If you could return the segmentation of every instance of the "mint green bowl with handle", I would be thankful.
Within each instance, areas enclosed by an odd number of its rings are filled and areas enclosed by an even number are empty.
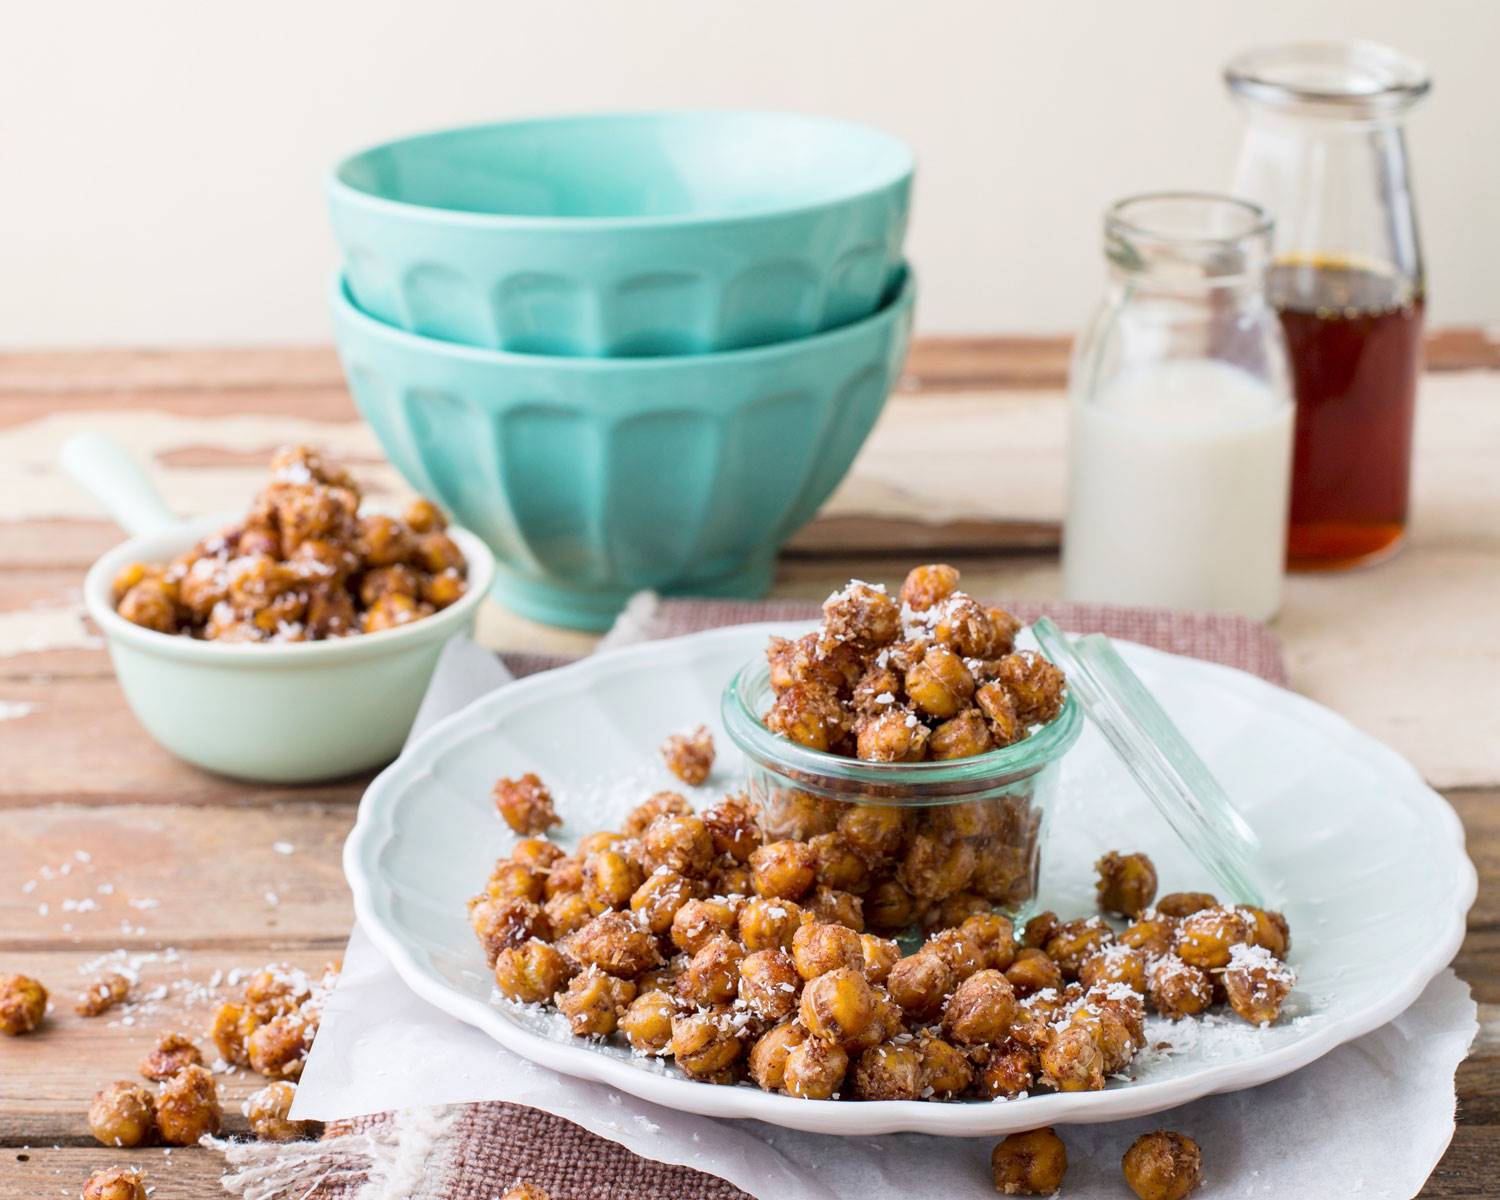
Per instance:
[[[829,117],[748,111],[680,111],[549,117],[446,130],[391,141],[350,156],[334,169],[326,189],[350,291],[360,308],[390,325],[436,339],[515,352],[575,356],[653,356],[707,353],[796,339],[861,320],[874,312],[900,272],[914,163],[910,148],[881,130]]]
[[[430,616],[395,629],[317,642],[274,644],[230,644],[162,633],[135,625],[115,613],[111,584],[129,562],[165,562],[236,519],[230,514],[184,521],[174,516],[121,446],[100,434],[78,434],[64,444],[62,464],[132,537],[99,557],[85,577],[83,595],[87,613],[105,637],[118,682],[137,719],[157,742],[180,758],[210,771],[257,782],[288,784],[334,778],[382,765],[395,758],[407,737],[443,647],[454,635],[470,631],[492,578],[493,560],[484,543],[470,532],[450,525],[449,532],[466,558],[470,588],[458,601]]]
[[[772,346],[701,356],[607,360],[523,355],[464,347],[407,334],[360,312],[336,279],[331,289],[337,344],[351,392],[388,456],[415,489],[438,500],[495,552],[497,599],[524,616],[590,631],[607,628],[630,596],[639,590],[751,598],[767,591],[780,544],[811,518],[844,476],[882,409],[905,361],[915,297],[915,280],[905,273],[875,315],[842,329]]]

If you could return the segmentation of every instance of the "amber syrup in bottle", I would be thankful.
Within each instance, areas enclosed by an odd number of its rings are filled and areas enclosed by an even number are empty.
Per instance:
[[[1423,294],[1409,280],[1351,261],[1326,257],[1288,257],[1274,263],[1268,275],[1268,294],[1281,319],[1289,354],[1296,407],[1287,564],[1294,570],[1333,569],[1376,561],[1396,551],[1404,537],[1408,511],[1415,398],[1422,357]]]

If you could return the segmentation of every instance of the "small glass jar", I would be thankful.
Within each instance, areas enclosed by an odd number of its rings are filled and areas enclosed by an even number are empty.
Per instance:
[[[1266,207],[1276,216],[1275,246],[1267,286],[1286,333],[1296,404],[1288,557],[1293,569],[1330,569],[1374,561],[1398,549],[1407,524],[1415,401],[1421,365],[1425,283],[1402,121],[1431,85],[1426,69],[1392,50],[1371,43],[1287,45],[1245,53],[1225,67],[1226,86],[1247,112],[1247,122],[1232,186],[1234,192]]]
[[[761,719],[775,700],[768,663],[756,659],[739,671],[724,690],[721,707],[725,730],[745,756],[749,794],[758,808],[766,839],[809,841],[823,834],[840,832],[869,867],[861,883],[864,918],[868,929],[888,937],[959,920],[970,912],[995,908],[1020,921],[1030,915],[1037,892],[1047,813],[1057,789],[1062,758],[1081,733],[1083,715],[1069,695],[1059,716],[1019,743],[968,758],[903,764],[866,762],[806,748],[768,730]]]
[[[1069,600],[1236,612],[1264,621],[1280,607],[1293,419],[1282,330],[1264,295],[1273,221],[1259,206],[1230,197],[1203,193],[1160,193],[1121,200],[1105,214],[1105,254],[1109,266],[1106,296],[1074,353],[1071,374],[1070,482],[1063,549],[1064,589]]]

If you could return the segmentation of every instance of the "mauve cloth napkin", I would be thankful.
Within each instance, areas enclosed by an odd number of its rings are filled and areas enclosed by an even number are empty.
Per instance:
[[[304,1193],[233,1187],[245,1197],[300,1196],[348,1199],[370,1182],[362,1197],[401,1197],[416,1200],[495,1200],[522,1178],[546,1188],[555,1200],[635,1200],[638,1196],[672,1200],[750,1200],[746,1193],[719,1177],[639,1155],[560,1116],[523,1105],[487,1102],[434,1110],[382,1113],[331,1124],[324,1147],[327,1151],[311,1177],[323,1181]],[[1026,622],[1045,612],[1067,630],[1105,634],[1243,669],[1284,685],[1286,677],[1279,642],[1264,626],[1238,617],[1089,605],[1021,603],[1011,609]],[[749,603],[648,598],[633,604],[606,642],[613,646],[750,621],[813,619],[817,607],[798,603]],[[1449,974],[1439,979],[1409,1015],[1370,1038],[1395,1037],[1395,1045],[1427,1044],[1427,1039],[1445,1038],[1442,1058],[1451,1089],[1452,1066],[1467,1045],[1468,1034],[1451,1034],[1463,1010],[1473,1013],[1466,988]],[[1089,1149],[1110,1126],[1089,1126],[1069,1132],[1085,1174],[1095,1175]],[[551,656],[508,654],[501,657],[512,674],[522,675],[556,666],[567,660]],[[390,971],[357,929],[348,965],[383,974]],[[578,1104],[625,1104],[621,1123],[579,1115],[600,1129],[625,1129],[635,1100],[602,1094],[593,1100],[574,1096]],[[1266,1088],[1284,1091],[1293,1110],[1305,1107],[1292,1097],[1313,1084],[1311,1070]],[[629,1132],[621,1137],[651,1154],[661,1142]],[[971,1146],[963,1141],[941,1143],[947,1155],[968,1157]],[[1355,1072],[1364,1059],[1357,1045],[1340,1051]],[[1198,1103],[1241,1106],[1245,1092]],[[1447,1139],[1435,1136],[1436,1146],[1422,1148],[1431,1165]],[[911,1140],[904,1136],[879,1140],[895,1150]],[[1075,1168],[1069,1183],[1093,1194]],[[400,1019],[395,999],[380,1019]],[[662,1145],[662,1157],[693,1157]],[[1303,1145],[1296,1150],[1316,1160],[1317,1146]],[[381,1163],[371,1181],[361,1163]],[[316,1046],[308,1073],[319,1070]]]

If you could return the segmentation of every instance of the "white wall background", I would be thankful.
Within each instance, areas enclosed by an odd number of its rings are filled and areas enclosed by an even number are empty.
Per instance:
[[[261,0],[251,5],[202,0],[11,3],[0,26],[0,346],[316,341],[329,337],[322,287],[335,258],[320,191],[321,174],[344,152],[391,135],[449,124],[557,111],[658,106],[762,106],[842,114],[884,126],[915,144],[920,161],[910,253],[925,279],[918,323],[927,332],[1068,330],[1081,322],[1100,286],[1098,215],[1110,199],[1137,189],[1225,185],[1240,122],[1218,80],[1222,61],[1248,43],[1357,35],[1386,41],[1428,62],[1437,85],[1410,127],[1436,322],[1500,318],[1500,64],[1500,4],[1482,0],[1260,0],[1256,3],[963,0]]]

